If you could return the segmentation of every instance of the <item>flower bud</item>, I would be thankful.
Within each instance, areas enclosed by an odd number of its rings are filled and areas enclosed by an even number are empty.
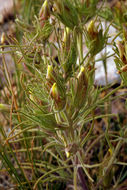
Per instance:
[[[53,72],[53,69],[52,65],[48,65],[46,77],[47,80],[51,80],[53,78],[53,74],[52,76]]]
[[[68,51],[69,51],[70,45],[70,30],[67,26],[64,31],[63,44],[64,48]]]
[[[59,101],[60,97],[58,90],[57,84],[55,83],[54,83],[51,89],[51,96],[56,102]]]
[[[5,33],[3,32],[1,36],[1,44],[3,45],[5,42]]]
[[[95,27],[94,25],[94,21],[92,20],[89,24],[87,29],[88,35],[91,35],[89,36],[93,39],[97,36],[98,32]]]
[[[51,87],[55,81],[56,75],[54,71],[53,70],[53,66],[52,65],[48,65],[47,71],[46,78],[48,82],[49,87],[51,88]]]
[[[110,147],[108,150],[111,156],[113,153],[113,151]]]
[[[69,158],[70,156],[70,154],[68,150],[66,149],[65,148],[66,157]]]
[[[55,103],[55,108],[59,110],[63,109],[63,108],[65,105],[65,98],[62,98],[59,90],[56,83],[54,83],[50,91],[51,96]]]
[[[70,144],[66,146],[65,151],[67,158],[71,156],[72,155],[76,154],[76,152],[77,152],[79,148],[77,144],[75,143],[71,144]]]
[[[82,66],[80,71],[77,77],[78,78],[78,82],[79,86],[84,87],[82,86],[87,86],[88,84],[88,80],[86,74],[85,68]]]
[[[39,13],[40,25],[43,27],[44,26],[46,19],[47,21],[50,15],[50,8],[49,10],[48,0],[45,0],[41,8]]]

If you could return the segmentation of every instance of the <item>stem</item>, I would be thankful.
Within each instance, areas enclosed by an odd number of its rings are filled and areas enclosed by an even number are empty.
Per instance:
[[[86,185],[86,181],[84,176],[83,169],[80,167],[79,166],[77,172],[81,185],[83,190],[88,190],[87,186]],[[74,162],[77,166],[79,162],[78,156],[77,155]]]
[[[81,143],[82,148],[83,147],[85,143],[86,143],[90,136],[93,130],[94,126],[94,119],[93,119],[91,128],[90,129],[83,141]]]
[[[74,132],[72,119],[69,117],[67,111],[65,109],[65,112],[64,112],[66,116],[67,121],[68,121],[70,132],[72,139],[73,141],[74,139]]]
[[[78,168],[78,173],[79,177],[83,190],[88,190],[87,186],[86,185],[86,181],[84,177],[83,169],[82,168]]]
[[[110,147],[111,150],[113,150],[113,147],[110,141],[108,132],[110,123],[110,118],[108,117],[106,117],[105,120],[106,127],[105,136],[107,142],[109,147]],[[105,57],[104,61],[103,59],[103,63],[105,74],[106,87],[107,85],[108,87],[108,80],[107,65],[107,58]],[[110,113],[110,101],[109,96],[107,100],[105,103],[105,108],[106,114]],[[105,47],[105,56],[107,52],[107,47]],[[107,28],[107,23],[105,20],[105,28]]]
[[[109,162],[107,166],[104,174],[100,180],[99,181],[97,185],[93,190],[97,190],[100,186],[102,184],[103,180],[104,179],[107,174],[108,176],[109,171],[110,172],[112,165],[114,162],[118,153],[119,153],[119,151],[123,143],[123,140],[120,140],[117,145],[110,160],[109,161]]]
[[[18,110],[18,105],[14,92],[12,85],[11,77],[10,77],[8,69],[6,63],[4,52],[4,48],[2,48],[3,53],[2,54],[2,60],[3,66],[5,73],[6,78],[12,95],[12,102],[14,102],[14,106],[16,111]],[[15,157],[14,152],[11,148],[9,143],[8,142],[7,140],[6,142],[7,146],[8,146],[11,151],[11,152],[15,158],[15,160],[19,167],[21,171],[29,185],[30,189],[31,187],[31,186],[24,170],[21,166],[20,168],[20,163],[19,159],[17,155],[17,150],[15,146],[14,144],[14,146],[16,154],[16,155]],[[19,122],[20,123],[21,123],[21,119],[19,113],[17,113],[17,118]]]

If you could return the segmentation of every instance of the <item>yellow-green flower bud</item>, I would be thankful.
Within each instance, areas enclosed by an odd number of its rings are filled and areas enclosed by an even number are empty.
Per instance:
[[[5,42],[5,33],[3,32],[1,36],[1,44],[4,44]]]
[[[48,65],[47,71],[46,78],[48,82],[48,85],[51,89],[51,87],[55,81],[56,75],[54,71],[53,70],[53,66],[52,65]]]
[[[88,33],[93,40],[96,36],[97,36],[98,32],[95,27],[93,19],[89,24],[87,30]]]
[[[70,154],[68,150],[66,149],[65,148],[66,157],[69,158],[70,156]]]
[[[50,10],[48,2],[48,0],[45,0],[40,10],[39,15],[40,25],[43,27],[45,23],[45,21],[49,18],[50,14]]]
[[[65,105],[65,99],[61,97],[60,92],[58,88],[56,83],[54,83],[50,91],[51,96],[55,103],[55,108],[59,110],[63,109],[63,108]]]
[[[67,26],[64,31],[63,42],[63,47],[67,50],[69,50],[70,46],[70,30]]]
[[[53,77],[53,69],[52,65],[48,65],[46,77],[46,79],[51,80]]]
[[[59,101],[60,96],[58,90],[57,84],[55,83],[54,83],[51,89],[51,96],[56,102]]]
[[[88,81],[86,73],[85,68],[82,66],[79,73],[77,77],[78,78],[78,82],[79,86],[83,87],[84,85],[86,87],[88,85]]]

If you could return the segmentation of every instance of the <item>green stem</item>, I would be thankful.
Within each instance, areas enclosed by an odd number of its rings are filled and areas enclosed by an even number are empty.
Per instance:
[[[67,111],[65,109],[65,112],[64,112],[66,116],[67,121],[68,121],[70,132],[72,139],[73,142],[74,140],[74,132],[72,119],[69,117]]]
[[[114,165],[114,162],[118,153],[119,153],[119,151],[123,143],[123,140],[120,140],[117,144],[117,145],[110,160],[109,161],[104,173],[104,174],[99,181],[97,185],[94,189],[95,190],[99,189],[97,188],[100,187],[101,183],[102,185],[103,180],[110,171],[112,166],[113,163]]]
[[[86,143],[90,136],[93,130],[94,126],[94,120],[95,122],[94,118],[90,129],[85,138],[82,140],[81,145],[83,147],[85,143]]]

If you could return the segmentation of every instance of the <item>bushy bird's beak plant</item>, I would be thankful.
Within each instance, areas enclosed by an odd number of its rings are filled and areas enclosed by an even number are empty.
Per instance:
[[[126,37],[122,23],[118,23],[117,8],[112,11],[105,7],[105,2],[101,2],[97,0],[44,0],[41,7],[38,15],[33,17],[31,23],[26,23],[16,18],[16,23],[20,31],[22,31],[22,37],[19,42],[15,37],[2,35],[1,40],[1,49],[4,69],[7,82],[6,84],[10,93],[10,98],[8,102],[0,103],[0,110],[6,118],[11,131],[7,134],[1,122],[0,134],[1,133],[0,145],[1,172],[6,170],[12,178],[15,189],[28,190],[56,189],[95,190],[120,189],[122,183],[127,184],[126,178],[127,174],[124,169],[126,164],[121,160],[119,155],[125,144],[127,132],[125,123],[121,125],[119,115],[111,113],[110,104],[113,99],[112,95],[120,89],[127,83],[126,78],[127,64]],[[108,90],[112,85],[106,85],[105,87],[95,86],[96,55],[109,45],[108,39],[111,37],[108,31],[111,25],[118,29],[118,32],[110,44],[114,49],[113,59],[115,54],[115,60],[119,74],[121,75],[122,81],[121,85],[113,89]],[[8,71],[5,59],[5,39],[9,44],[11,53],[16,67],[15,76],[11,77]],[[105,124],[104,128],[100,128],[98,133],[96,133],[97,119],[103,119]],[[110,122],[114,116],[117,124],[117,131],[111,127]],[[105,29],[101,26],[106,20],[110,20]],[[117,44],[114,41],[118,35],[122,38]],[[101,61],[111,56],[105,54]],[[16,89],[14,92],[13,83],[15,83]],[[125,95],[121,94],[117,98]],[[15,165],[11,160],[15,160]]]

